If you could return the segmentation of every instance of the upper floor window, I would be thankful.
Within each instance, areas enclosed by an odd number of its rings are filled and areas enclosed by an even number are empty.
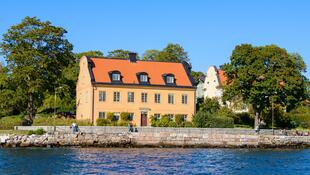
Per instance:
[[[141,74],[140,77],[140,82],[148,82],[148,76],[145,74]]]
[[[104,91],[99,91],[99,101],[102,102],[106,100],[106,92]]]
[[[160,94],[158,93],[156,93],[154,99],[155,103],[160,103]]]
[[[128,102],[134,102],[134,92],[128,92]]]
[[[120,100],[120,92],[114,92],[113,97],[113,101],[115,102],[119,102]]]
[[[172,94],[168,94],[168,104],[174,104],[174,95]]]
[[[188,96],[185,94],[183,94],[182,97],[182,104],[187,104],[188,102]]]
[[[142,102],[146,103],[147,101],[147,93],[141,93],[141,102]]]

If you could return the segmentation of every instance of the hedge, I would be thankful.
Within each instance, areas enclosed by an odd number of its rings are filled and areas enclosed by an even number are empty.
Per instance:
[[[69,118],[65,118],[49,117],[36,117],[33,121],[33,126],[69,126],[73,123],[77,123],[80,126],[90,126],[92,125],[90,121],[86,120],[78,120]]]

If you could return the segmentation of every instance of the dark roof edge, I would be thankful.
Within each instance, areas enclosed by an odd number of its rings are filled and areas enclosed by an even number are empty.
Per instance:
[[[191,73],[191,67],[188,62],[183,61],[182,63],[183,67],[185,70],[189,80],[190,80],[190,81],[193,87],[194,85],[195,87],[196,82],[192,76]]]
[[[93,58],[106,59],[111,59],[122,60],[126,60],[131,61],[129,59],[125,58],[111,57],[107,57],[95,56],[97,57],[85,56],[91,59]],[[183,64],[180,62],[172,62],[164,61],[150,60],[138,60],[136,61],[149,62],[156,62],[171,63],[176,63]]]
[[[94,64],[90,57],[86,56],[88,64],[88,68],[91,80],[92,83],[96,82],[95,81],[94,75],[92,69],[94,65]]]

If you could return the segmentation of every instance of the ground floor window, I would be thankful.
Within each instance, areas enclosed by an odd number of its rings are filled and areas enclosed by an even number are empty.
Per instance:
[[[160,114],[156,113],[155,115],[154,113],[154,117],[157,119],[155,120],[160,120]]]
[[[186,114],[182,114],[181,116],[183,121],[187,121],[187,115]]]
[[[105,117],[105,112],[99,112],[99,117],[100,119],[104,119]]]
[[[129,121],[133,121],[134,115],[134,113],[129,113]]]
[[[120,113],[114,113],[114,117],[115,121],[118,121],[120,117]]]
[[[171,114],[167,114],[167,116],[168,116],[170,121],[173,121],[173,116],[175,115]]]

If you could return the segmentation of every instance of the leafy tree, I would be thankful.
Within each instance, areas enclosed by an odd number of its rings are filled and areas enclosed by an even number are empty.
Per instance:
[[[201,111],[211,113],[215,113],[220,109],[220,105],[217,99],[215,98],[206,98],[203,103],[201,103],[199,107],[199,111]]]
[[[154,50],[149,50],[145,51],[143,55],[142,56],[142,60],[155,60],[158,56],[160,52],[160,51],[153,49]]]
[[[118,50],[113,50],[108,52],[108,57],[115,58],[124,58],[128,59],[129,57],[129,53],[132,51],[120,49],[116,49]]]
[[[162,61],[167,62],[176,62],[189,61],[189,59],[187,53],[181,45],[169,43],[162,51],[154,50],[147,50],[143,55],[143,59],[146,60]]]
[[[191,75],[197,84],[199,81],[200,76],[204,75],[204,73],[200,71],[195,72],[197,71],[191,71]]]
[[[291,111],[297,103],[305,98],[306,89],[305,82],[308,80],[301,74],[306,71],[306,66],[301,56],[297,54],[289,54],[286,50],[275,45],[270,45],[257,47],[247,44],[243,44],[235,47],[230,58],[230,63],[225,64],[223,68],[228,78],[228,85],[225,86],[223,100],[225,101],[237,96],[241,96],[244,102],[252,105],[255,115],[255,125],[257,126],[261,118],[260,115],[265,108],[270,108],[272,101],[276,104],[280,104],[286,107],[286,111]]]
[[[98,57],[103,57],[104,55],[102,51],[96,50],[91,50],[89,51],[77,53],[75,55],[76,60],[77,58],[77,62],[79,62],[79,59],[83,56]]]
[[[13,26],[3,35],[3,39],[0,45],[1,48],[7,63],[7,67],[10,75],[10,82],[15,86],[13,90],[19,92],[19,96],[25,99],[26,103],[25,108],[30,118],[34,117],[39,106],[41,106],[44,96],[45,91],[53,92],[57,86],[57,80],[62,74],[62,70],[68,66],[74,59],[72,52],[73,45],[65,38],[66,30],[60,27],[53,26],[49,21],[43,22],[35,17],[25,17],[21,23]]]

